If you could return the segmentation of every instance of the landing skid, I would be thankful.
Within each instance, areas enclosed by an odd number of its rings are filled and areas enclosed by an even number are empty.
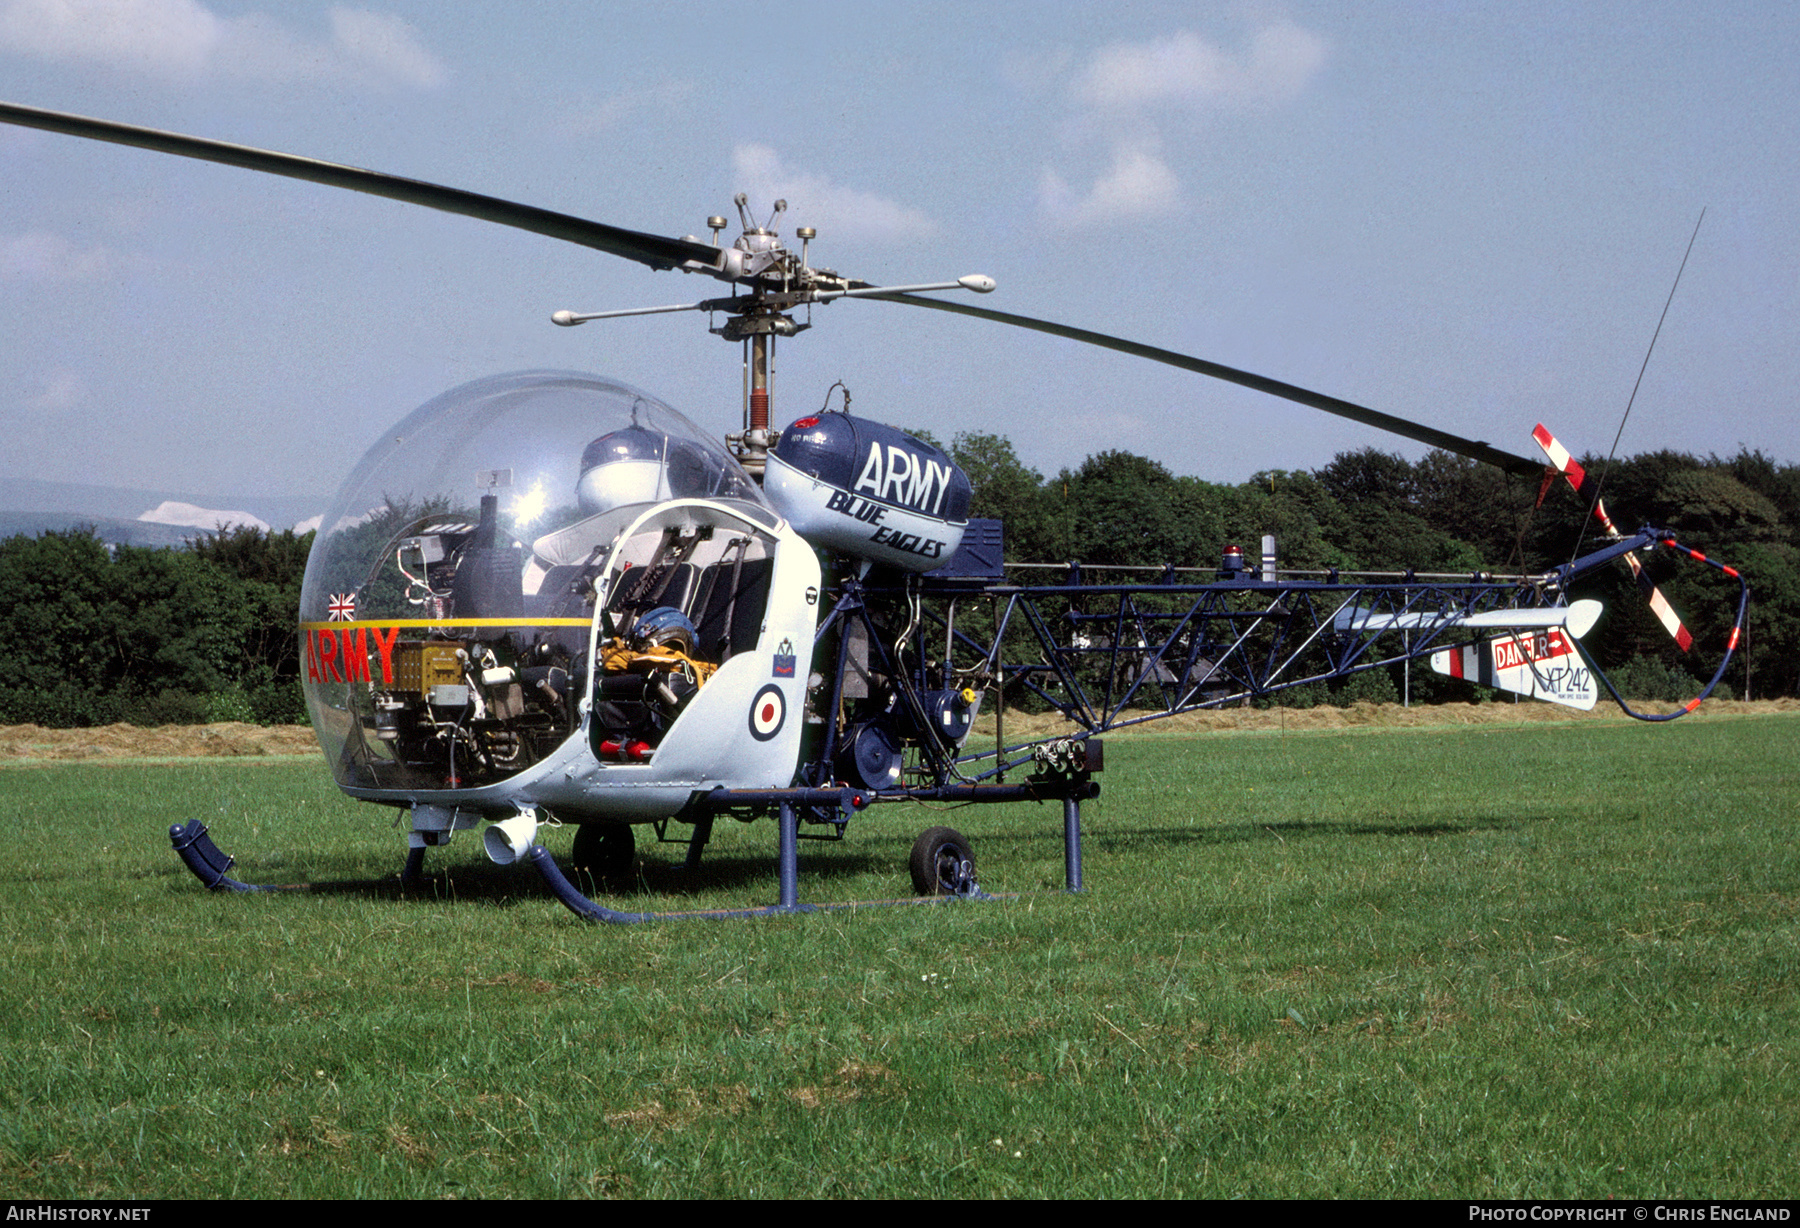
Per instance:
[[[175,851],[191,872],[210,890],[238,892],[268,892],[300,889],[293,886],[247,884],[229,877],[226,873],[235,860],[218,848],[210,838],[207,828],[201,820],[193,819],[187,825],[172,825],[169,834]]]
[[[877,801],[925,800],[967,803],[1062,800],[1066,890],[1074,894],[1083,890],[1080,839],[1080,801],[1098,794],[1098,785],[1085,776],[1020,786],[954,786],[871,794],[862,790],[818,789],[767,791],[716,790],[705,798],[706,812],[697,822],[709,831],[715,813],[776,805],[779,834],[778,862],[781,900],[775,904],[752,908],[682,912],[629,912],[607,908],[581,893],[561,871],[548,849],[536,843],[523,855],[537,870],[555,896],[572,912],[583,919],[610,924],[627,924],[680,919],[746,919],[825,911],[1010,898],[981,890],[961,836],[944,828],[929,829],[914,848],[914,881],[919,884],[921,858],[932,867],[922,873],[939,881],[940,891],[909,898],[806,905],[798,899],[798,857],[800,810],[804,807],[837,806],[845,816]],[[690,846],[689,869],[697,858],[698,847]]]
[[[1061,800],[1063,804],[1066,890],[1081,892],[1080,800],[1097,794],[1099,785],[1085,779],[1023,786],[958,786],[875,794],[863,790],[827,789],[740,791],[716,790],[705,798],[706,812],[698,818],[696,835],[710,829],[715,813],[775,805],[779,830],[779,902],[761,907],[683,912],[629,912],[607,908],[582,894],[556,864],[553,855],[542,844],[533,844],[524,855],[559,900],[580,918],[613,925],[677,919],[744,919],[864,908],[1013,898],[989,893],[980,888],[962,837],[944,828],[933,828],[921,837],[920,846],[931,844],[933,863],[947,866],[939,893],[899,899],[803,905],[799,900],[799,827],[802,808],[837,807],[846,816],[879,801],[919,800],[989,802]],[[227,876],[234,859],[218,848],[201,820],[170,827],[171,844],[189,870],[209,889],[236,892],[266,892],[307,889],[307,885],[262,885],[245,883]],[[401,875],[404,883],[420,878],[425,849],[412,847]],[[704,843],[703,835],[690,846],[688,861],[690,869]],[[962,852],[945,860],[946,852],[956,847]]]
[[[172,825],[169,830],[172,846],[186,867],[210,890],[232,892],[278,892],[315,890],[314,884],[251,884],[229,877],[226,872],[236,860],[218,847],[209,836],[209,830],[201,820],[195,818],[184,825]],[[425,851],[424,847],[412,847],[399,878],[403,885],[413,885],[421,882]]]
[[[883,900],[842,902],[821,904],[783,903],[744,909],[703,910],[682,912],[627,912],[606,908],[581,894],[555,864],[553,855],[543,845],[533,845],[524,858],[533,864],[558,899],[578,916],[586,920],[611,924],[632,924],[656,921],[749,919],[821,912],[858,910],[877,907],[944,904],[962,900],[993,900],[1013,898],[1010,894],[995,895],[980,890],[978,886],[965,896],[923,896]]]

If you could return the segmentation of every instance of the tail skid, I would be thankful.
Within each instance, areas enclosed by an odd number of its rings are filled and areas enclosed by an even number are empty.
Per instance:
[[[1704,564],[1736,580],[1740,590],[1734,622],[1718,667],[1698,696],[1687,702],[1675,712],[1661,714],[1640,712],[1632,709],[1607,676],[1596,667],[1593,671],[1621,709],[1635,719],[1651,722],[1674,720],[1697,709],[1705,699],[1709,698],[1721,680],[1742,640],[1750,594],[1748,584],[1737,570],[1684,545],[1670,537],[1647,528],[1638,536],[1652,538],[1650,544],[1660,545]],[[1642,573],[1634,565],[1634,571],[1643,583]]]

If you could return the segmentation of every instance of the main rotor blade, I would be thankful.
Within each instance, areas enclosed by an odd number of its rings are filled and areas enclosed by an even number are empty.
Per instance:
[[[333,163],[217,141],[0,102],[0,121],[259,171],[393,199],[537,233],[632,260],[656,269],[671,269],[692,261],[715,268],[721,253],[709,245],[628,230],[472,192]]]
[[[1327,395],[1184,354],[1080,328],[959,303],[904,294],[864,296],[965,315],[1059,336],[1169,365],[1273,395],[1496,466],[1509,473],[1534,476],[1542,474],[1544,464],[1491,447],[1484,441],[1473,441]]]

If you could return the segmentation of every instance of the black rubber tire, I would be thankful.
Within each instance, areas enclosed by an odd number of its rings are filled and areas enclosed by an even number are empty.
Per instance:
[[[590,823],[578,825],[574,837],[571,861],[575,869],[598,880],[619,883],[629,881],[635,872],[635,836],[631,826],[624,824],[609,824]]]
[[[923,832],[914,843],[910,858],[910,871],[915,894],[927,896],[965,895],[975,884],[974,859],[968,842],[958,831],[945,827],[934,827]]]

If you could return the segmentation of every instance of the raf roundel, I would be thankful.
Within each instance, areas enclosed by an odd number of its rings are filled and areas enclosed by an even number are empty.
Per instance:
[[[758,741],[768,741],[779,733],[784,723],[786,704],[785,698],[779,686],[771,684],[763,687],[756,695],[751,706],[749,718],[749,727],[752,734]]]

